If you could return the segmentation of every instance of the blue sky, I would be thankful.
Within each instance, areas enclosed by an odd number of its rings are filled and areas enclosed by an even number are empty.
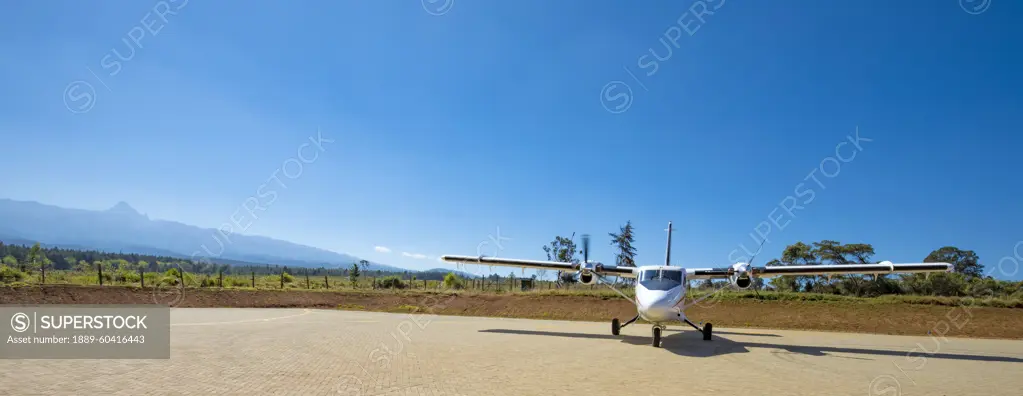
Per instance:
[[[761,263],[779,255],[787,243],[826,239],[875,245],[878,260],[916,262],[938,247],[949,245],[975,250],[990,268],[1023,251],[1019,147],[1023,144],[1021,32],[1022,3],[994,0],[981,14],[969,14],[957,1],[727,2],[514,1],[460,1],[449,6],[411,1],[209,2],[21,2],[5,4],[0,20],[6,62],[0,65],[0,128],[5,144],[0,196],[77,208],[104,209],[124,200],[151,217],[215,228],[235,216],[247,233],[270,236],[415,269],[444,266],[434,258],[446,254],[483,254],[544,259],[541,247],[557,235],[593,233],[595,260],[614,261],[606,234],[629,220],[635,225],[640,264],[663,262],[666,221],[676,224],[673,264],[716,267],[743,256],[767,235]],[[273,190],[277,197],[252,219],[233,215],[248,199]],[[319,129],[327,140],[320,152],[303,145]],[[1012,258],[996,277],[1023,279]]]

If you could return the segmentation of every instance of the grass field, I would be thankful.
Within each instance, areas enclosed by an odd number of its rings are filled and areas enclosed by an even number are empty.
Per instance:
[[[460,289],[445,288],[441,280],[405,280],[401,282],[402,289],[379,287],[380,280],[385,278],[361,277],[354,286],[347,277],[333,276],[321,277],[288,274],[282,279],[281,275],[228,275],[183,273],[184,286],[189,289],[234,290],[274,290],[326,292],[357,291],[361,293],[379,293],[390,294],[426,291],[452,293],[468,296],[481,295],[588,296],[610,299],[621,297],[612,290],[602,285],[567,284],[560,287],[549,281],[537,282],[532,290],[521,290],[521,283],[506,280],[498,282],[477,280],[473,281],[466,280]],[[717,292],[702,305],[709,305],[723,301],[753,301],[812,302],[832,304],[886,305],[897,304],[948,306],[972,306],[1023,309],[1023,299],[1004,297],[956,297],[901,295],[888,295],[868,298],[819,293],[762,291],[758,292],[726,289]],[[103,285],[110,286],[165,287],[176,284],[182,279],[162,273],[145,273],[141,276],[137,273],[116,272],[104,275]],[[100,285],[98,274],[67,271],[49,271],[46,276],[46,285]],[[8,287],[42,285],[41,273],[34,272],[15,282],[7,282]],[[690,289],[689,298],[698,298],[715,290]],[[635,295],[631,287],[620,287],[621,292],[631,297]]]
[[[116,270],[102,273],[102,285],[132,286],[152,285],[160,283],[170,283],[183,280],[185,287],[210,287],[272,289],[304,289],[308,290],[325,289],[333,290],[346,289],[373,289],[374,285],[397,276],[361,276],[354,285],[348,277],[339,276],[307,275],[300,272],[296,273],[264,275],[250,274],[246,275],[230,274],[200,274],[185,272],[181,278],[166,273],[150,272],[141,273]],[[60,270],[51,270],[46,273],[45,284],[92,285],[101,285],[99,272],[84,272]],[[507,277],[497,282],[489,280],[464,280],[463,288],[497,292],[508,291],[521,285],[518,279],[510,281]],[[42,272],[35,271],[30,273],[19,273],[17,277],[11,276],[5,277],[0,274],[0,285],[6,284],[14,286],[43,284]],[[413,289],[428,289],[433,290],[442,288],[442,282],[438,280],[405,279],[400,279],[402,288]],[[550,289],[555,287],[551,281],[537,281],[537,289]],[[585,285],[571,285],[571,289],[593,289],[593,287]]]

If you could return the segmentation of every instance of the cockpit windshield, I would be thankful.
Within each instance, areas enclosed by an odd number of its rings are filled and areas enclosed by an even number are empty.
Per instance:
[[[681,270],[667,269],[652,269],[650,270],[643,270],[640,275],[640,284],[649,290],[669,290],[679,286],[682,282],[684,277]]]

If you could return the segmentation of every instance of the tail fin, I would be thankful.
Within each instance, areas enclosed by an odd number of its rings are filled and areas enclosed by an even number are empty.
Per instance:
[[[668,227],[666,230],[668,232],[666,252],[665,262],[665,266],[670,266],[671,243],[672,229],[672,222],[669,220]]]

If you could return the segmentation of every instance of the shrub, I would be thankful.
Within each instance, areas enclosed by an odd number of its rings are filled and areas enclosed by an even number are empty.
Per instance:
[[[179,284],[180,280],[180,271],[176,268],[171,268],[164,273],[160,278],[158,283],[162,285],[175,286]]]
[[[464,281],[459,277],[453,273],[449,273],[445,275],[443,282],[444,287],[450,289],[460,289],[464,288]]]
[[[159,273],[145,273],[144,276],[145,282],[147,286],[159,284],[160,280],[162,279],[164,275]]]
[[[0,283],[7,283],[20,282],[24,280],[28,275],[21,271],[16,268],[9,267],[5,265],[0,265]]]
[[[378,283],[378,287],[388,289],[404,289],[406,286],[400,278],[396,276],[389,276],[381,279]]]
[[[125,283],[130,283],[139,282],[140,278],[139,274],[133,271],[124,269],[119,269],[112,275],[113,281]],[[106,277],[106,274],[103,276]]]

